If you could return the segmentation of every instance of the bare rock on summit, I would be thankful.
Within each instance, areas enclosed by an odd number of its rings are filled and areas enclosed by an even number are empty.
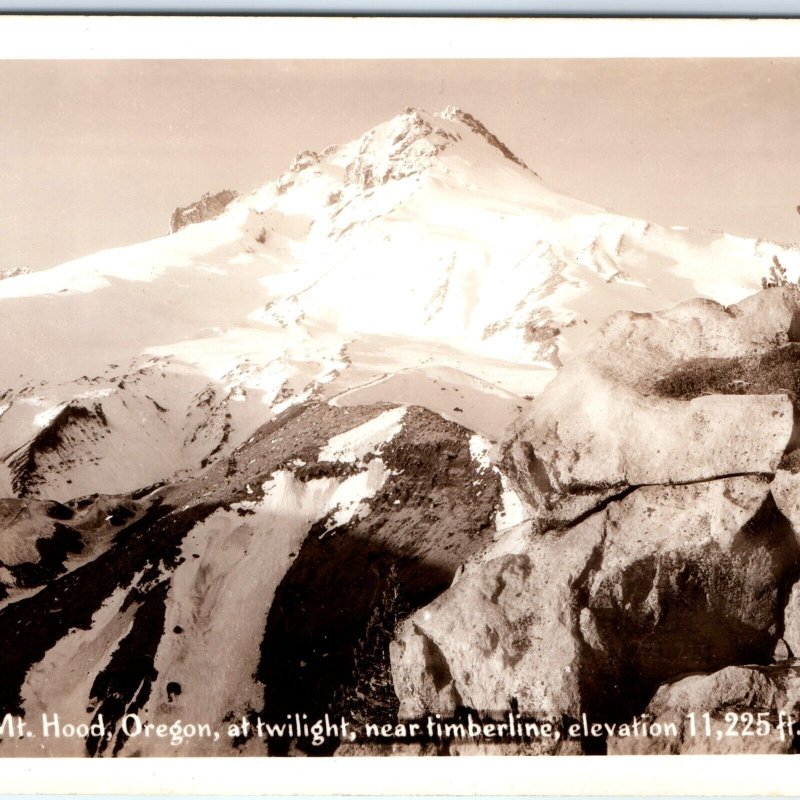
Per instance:
[[[170,233],[174,233],[188,225],[206,221],[220,216],[225,210],[238,196],[237,192],[230,190],[223,190],[217,193],[206,193],[197,201],[186,207],[174,209],[170,219]]]
[[[783,753],[794,752],[794,737],[789,729],[786,716],[780,718],[779,711],[796,719],[800,704],[800,667],[796,665],[765,666],[730,666],[708,675],[692,675],[660,687],[646,709],[646,719],[649,731],[655,731],[656,735],[613,737],[608,740],[608,752],[614,754],[688,754]]]
[[[729,309],[706,299],[689,301],[665,312],[650,314],[619,313],[612,316],[585,351],[564,367],[508,434],[503,445],[503,463],[513,481],[539,511],[545,523],[566,525],[615,493],[631,486],[708,480],[732,474],[774,473],[785,451],[793,442],[793,402],[797,396],[800,348],[793,343],[800,329],[800,293],[795,286],[764,291]]]
[[[407,108],[405,113],[379,129],[375,129],[364,136],[356,158],[347,165],[345,173],[345,182],[368,190],[392,180],[399,180],[420,174],[435,157],[458,140],[458,135],[443,128],[437,127],[415,108]]]
[[[716,669],[732,662],[768,659],[777,638],[783,592],[793,578],[799,550],[792,531],[776,511],[765,478],[746,476],[690,485],[645,487],[634,491],[565,532],[533,536],[519,553],[502,556],[464,573],[448,591],[404,622],[391,651],[394,680],[403,716],[413,717],[429,711],[451,715],[460,705],[488,713],[513,706],[526,715],[575,718],[581,710],[606,718],[627,707],[640,709],[657,685],[685,672]]]

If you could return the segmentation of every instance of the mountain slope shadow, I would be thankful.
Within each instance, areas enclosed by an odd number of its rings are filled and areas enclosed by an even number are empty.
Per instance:
[[[410,408],[403,431],[380,453],[392,475],[371,502],[369,512],[326,535],[324,519],[311,531],[277,591],[268,616],[257,677],[265,686],[265,707],[260,716],[276,723],[287,722],[287,715],[307,714],[309,721],[327,713],[348,718],[360,728],[366,722],[381,723],[395,720],[398,705],[389,672],[388,649],[396,620],[427,603],[449,586],[459,564],[485,545],[491,533],[501,485],[496,472],[482,468],[470,456],[468,431],[420,408]],[[330,755],[339,743],[332,741],[314,747],[299,741],[293,744],[312,755]],[[293,742],[275,739],[268,744],[269,754],[291,753]]]

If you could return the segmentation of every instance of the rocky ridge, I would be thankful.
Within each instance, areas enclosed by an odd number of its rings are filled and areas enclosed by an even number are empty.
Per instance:
[[[0,501],[0,634],[1,714],[18,713],[30,720],[57,708],[62,719],[90,725],[102,719],[112,735],[76,737],[46,743],[46,755],[175,755],[169,741],[129,737],[120,726],[124,715],[136,713],[152,724],[204,719],[223,729],[227,722],[255,715],[280,722],[287,712],[360,714],[372,721],[392,721],[397,713],[385,649],[396,617],[423,605],[448,586],[459,564],[479,550],[495,530],[501,491],[500,477],[477,458],[470,431],[418,407],[376,405],[341,408],[311,403],[292,408],[257,431],[227,457],[185,480],[116,497],[92,495],[60,504],[28,499]],[[225,737],[220,742],[198,738],[180,749],[182,755],[268,754],[309,749],[309,743]],[[0,736],[0,755],[36,755],[42,753],[42,740]]]
[[[230,204],[239,196],[237,192],[230,190],[223,190],[216,193],[207,192],[197,201],[185,207],[176,208],[173,212],[170,219],[169,232],[174,233],[188,225],[195,224],[214,219],[221,215]]]

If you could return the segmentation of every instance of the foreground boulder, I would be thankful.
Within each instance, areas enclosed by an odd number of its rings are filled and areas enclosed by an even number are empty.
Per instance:
[[[769,661],[782,620],[784,596],[795,578],[800,550],[790,525],[778,512],[771,497],[767,480],[754,475],[685,485],[644,487],[607,507],[602,559],[591,570],[580,615],[580,630],[594,657],[596,672],[608,676],[597,689],[592,705],[596,713],[611,717],[638,709],[660,682],[686,672],[719,668],[732,662]]]
[[[685,754],[788,753],[795,752],[795,734],[800,732],[797,724],[800,707],[800,665],[791,664],[783,666],[762,667],[752,666],[731,666],[709,675],[692,675],[659,688],[646,710],[647,735],[609,737],[608,748],[612,754]]]
[[[503,444],[503,463],[509,475],[537,510],[543,524],[567,524],[610,496],[632,486],[709,480],[731,474],[774,473],[785,451],[793,444],[793,407],[800,370],[800,346],[793,344],[799,331],[800,294],[795,286],[764,291],[730,308],[706,300],[693,300],[657,314],[620,313],[612,316],[588,347],[563,369],[511,431]]]
[[[794,579],[799,547],[788,524],[777,513],[764,477],[746,476],[688,485],[642,487],[562,533],[531,534],[523,551],[468,568],[447,592],[403,623],[390,653],[402,717],[417,717],[429,712],[453,716],[461,706],[491,712],[513,707],[530,717],[575,718],[583,711],[608,719],[642,706],[658,684],[677,674],[718,668],[734,661],[769,659],[781,620],[783,594]]]
[[[732,673],[714,685],[720,699],[698,695],[696,711],[723,709],[745,678],[759,689],[739,706],[759,708],[774,683],[773,697],[791,696],[785,665],[800,652],[800,589],[791,589],[800,575],[800,454],[795,427],[800,393],[800,288],[768,289],[730,308],[699,299],[658,314],[616,314],[576,359],[566,366],[505,437],[499,452],[502,467],[530,506],[532,517],[523,536],[518,528],[466,564],[451,589],[402,623],[390,654],[401,715],[411,719],[432,712],[456,717],[467,709],[495,715],[505,709],[566,724],[585,715],[608,726],[600,739],[613,735],[614,727],[646,710],[657,717],[679,702],[665,688],[689,673],[714,673],[732,665],[759,664],[768,672]],[[675,736],[674,751],[701,747]],[[592,753],[606,746],[586,741]],[[761,742],[761,749],[785,746]]]
[[[396,691],[400,699],[400,717],[414,718],[430,712],[452,717],[460,706],[487,712],[504,710],[514,698],[522,711],[553,717],[563,714],[577,715],[584,701],[579,678],[583,673],[585,650],[579,637],[573,586],[582,583],[586,566],[601,543],[604,529],[598,516],[562,537],[546,536],[531,540],[526,552],[497,558],[458,580],[446,593],[403,623],[390,651]]]

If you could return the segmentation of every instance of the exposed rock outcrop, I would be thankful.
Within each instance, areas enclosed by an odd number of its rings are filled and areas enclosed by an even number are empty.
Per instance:
[[[347,183],[359,185],[363,189],[369,189],[392,180],[406,178],[423,172],[436,156],[457,140],[457,135],[441,128],[435,128],[417,109],[409,108],[404,114],[391,121],[384,129],[370,132],[362,138],[358,156],[346,166],[345,177]]]
[[[564,368],[505,439],[502,460],[535,515],[525,535],[517,533],[499,558],[497,545],[467,565],[449,590],[403,623],[391,651],[401,715],[412,718],[432,712],[454,717],[466,708],[489,714],[511,708],[531,717],[571,720],[586,712],[596,721],[620,721],[647,710],[657,717],[677,702],[663,686],[690,672],[710,672],[741,664],[787,663],[800,649],[800,593],[791,590],[800,573],[800,526],[794,421],[797,416],[800,294],[794,287],[767,290],[729,309],[707,301],[692,301],[660,314],[620,314],[613,316],[585,352]],[[782,667],[745,675],[748,680],[784,687]],[[719,694],[697,710],[725,709],[728,677],[714,685]],[[678,735],[669,748],[689,748]],[[741,706],[758,706],[760,694]]]
[[[442,111],[442,117],[446,119],[458,120],[464,123],[473,131],[484,138],[488,143],[499,150],[506,158],[529,171],[529,167],[479,121],[473,115],[456,107],[451,106]]]
[[[216,193],[206,193],[197,201],[186,207],[179,207],[174,210],[170,219],[170,233],[174,233],[188,225],[213,219],[221,215],[230,204],[238,197],[238,193],[232,190],[223,190]]]
[[[35,436],[7,458],[11,473],[13,490],[22,498],[31,494],[42,481],[40,471],[45,463],[58,459],[59,452],[74,446],[77,441],[88,440],[95,443],[108,433],[108,421],[101,403],[95,402],[87,404],[75,400],[56,410],[51,419],[45,421],[40,430]]]
[[[30,274],[32,269],[25,267],[16,267],[18,268],[0,269],[0,280],[8,279],[22,275]]]
[[[543,523],[567,524],[612,494],[639,485],[709,480],[727,475],[774,473],[785,451],[793,444],[793,404],[796,379],[786,385],[800,357],[800,348],[793,343],[800,330],[800,295],[794,286],[762,292],[729,309],[711,301],[693,300],[658,314],[619,313],[613,316],[579,356],[565,366],[506,438],[503,463],[511,478],[539,509]]]
[[[658,735],[611,737],[608,742],[608,752],[615,754],[683,754],[788,753],[796,751],[795,729],[800,705],[800,667],[793,664],[785,666],[731,666],[709,675],[693,675],[660,687],[647,707],[646,718],[649,727],[642,730],[656,730]]]

